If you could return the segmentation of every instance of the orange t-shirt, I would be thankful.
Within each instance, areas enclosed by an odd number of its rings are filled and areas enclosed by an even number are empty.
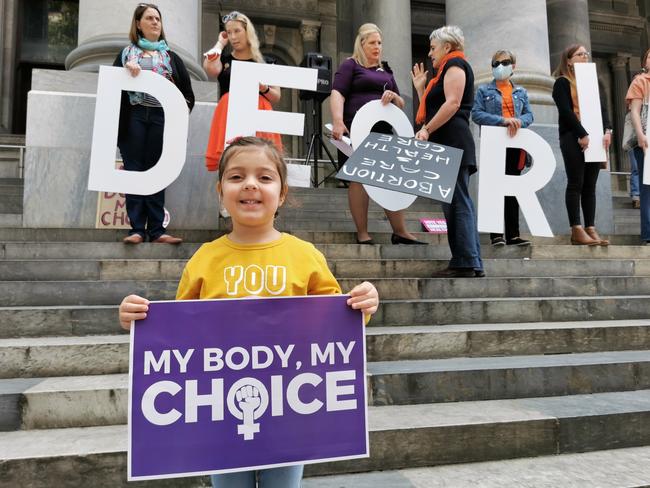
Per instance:
[[[513,99],[512,95],[513,91],[513,86],[509,80],[497,80],[496,85],[502,96],[502,116],[505,118],[515,118],[515,112]],[[525,165],[525,152],[521,150],[517,168],[521,171]]]
[[[637,99],[646,100],[650,95],[650,74],[642,74],[635,77],[632,82],[627,92],[625,100],[629,104],[632,100]]]
[[[512,95],[513,87],[509,80],[496,80],[496,85],[502,96],[502,116],[505,118],[515,118],[515,113]]]

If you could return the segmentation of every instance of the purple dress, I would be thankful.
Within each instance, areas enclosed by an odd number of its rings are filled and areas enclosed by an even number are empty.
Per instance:
[[[399,94],[399,90],[392,71],[387,63],[383,62],[381,67],[366,68],[359,64],[354,59],[349,58],[340,65],[335,75],[332,88],[340,93],[345,99],[343,117],[344,124],[349,129],[356,112],[369,101],[380,100],[385,90],[390,90]]]

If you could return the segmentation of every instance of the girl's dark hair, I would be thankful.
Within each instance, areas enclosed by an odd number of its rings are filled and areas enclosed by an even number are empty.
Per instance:
[[[157,11],[160,18],[161,25],[161,29],[160,33],[159,40],[166,40],[165,36],[164,31],[162,20],[162,15],[158,7],[154,4],[140,3],[135,9],[133,14],[132,21],[129,33],[129,38],[132,44],[137,45],[140,37],[143,37],[142,33],[137,27],[136,21],[140,21],[145,11],[150,8],[154,9]]]
[[[561,77],[565,77],[571,80],[575,80],[575,75],[573,69],[569,65],[569,60],[581,46],[582,48],[584,44],[573,44],[566,48],[563,51],[558,65],[552,75],[557,78]]]
[[[275,165],[280,177],[282,191],[284,192],[287,186],[287,166],[281,153],[275,145],[269,140],[257,137],[249,136],[236,138],[231,141],[230,145],[225,149],[221,157],[219,167],[219,183],[222,182],[223,175],[228,165],[232,158],[244,149],[256,147],[264,150],[267,156]]]

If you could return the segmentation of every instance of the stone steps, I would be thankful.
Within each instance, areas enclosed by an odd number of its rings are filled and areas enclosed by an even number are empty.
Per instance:
[[[466,299],[471,302],[477,296],[481,296],[483,300],[495,298],[504,299],[536,299],[541,296],[551,299],[555,297],[578,297],[585,299],[615,297],[624,299],[650,295],[650,277],[566,277],[562,278],[542,277],[512,277],[472,279],[462,278],[445,279],[435,278],[377,278],[370,275],[356,278],[339,279],[344,294],[365,279],[373,281],[385,303],[394,300],[435,300],[439,303],[446,303],[452,300]],[[124,296],[135,293],[152,300],[174,300],[179,280],[174,280],[101,281],[97,280],[69,281],[0,281],[0,307],[73,305],[104,305],[119,304]],[[446,299],[436,300],[439,296]]]
[[[571,354],[474,358],[456,358],[432,360],[398,361],[385,361],[368,364],[369,388],[372,393],[371,404],[376,406],[455,402],[584,394],[630,390],[650,388],[650,354],[646,350]]]
[[[44,259],[0,260],[0,276],[3,281],[101,280],[105,281],[126,280],[134,277],[150,280],[177,280],[180,276],[187,259],[57,259]],[[489,278],[504,277],[584,277],[601,276],[632,277],[650,276],[650,259],[618,259],[534,260],[487,258],[483,260],[486,272]],[[375,278],[430,278],[433,272],[445,268],[449,261],[441,259],[329,259],[328,263],[333,273],[339,278],[354,278],[371,276]]]
[[[477,486],[483,488],[519,487],[524,488],[554,488],[561,487],[584,488],[602,487],[637,488],[650,486],[650,447],[635,447],[584,453],[471,463],[420,468],[307,478],[302,483],[303,488],[446,488]]]
[[[487,279],[431,279],[432,272],[445,266],[449,255],[445,235],[416,234],[432,246],[392,246],[388,229],[372,234],[379,246],[359,246],[348,230],[346,190],[331,189],[311,199],[309,192],[291,192],[303,200],[303,208],[283,209],[288,229],[300,229],[300,220],[322,220],[331,231],[294,230],[297,236],[318,244],[345,290],[367,277],[377,284],[382,298],[380,309],[367,328],[371,458],[306,466],[307,476],[427,467],[444,464],[589,451],[650,444],[650,248],[637,245],[638,235],[614,236],[608,249],[569,246],[566,236],[535,239],[532,248],[492,248],[482,236]],[[126,395],[129,337],[117,325],[117,303],[129,292],[157,299],[173,297],[182,267],[201,242],[216,238],[222,231],[192,230],[173,232],[187,239],[181,246],[154,245],[125,246],[120,242],[125,232],[88,229],[0,229],[0,329],[0,431],[0,478],[11,486],[43,485],[43,471],[56,486],[126,486]],[[206,478],[190,478],[146,483],[151,486],[204,486]],[[412,214],[438,211],[438,207],[414,208]],[[372,210],[374,220],[385,219],[380,211]],[[336,209],[335,216],[321,209]]]
[[[650,348],[650,322],[639,320],[635,321],[573,322],[566,323],[494,324],[393,327],[367,327],[367,357],[370,362],[439,359],[443,358],[582,353],[631,350]],[[47,336],[48,330],[41,331],[41,336],[29,337],[29,331],[15,330],[14,337],[0,338],[0,378],[120,373],[127,371],[129,336],[120,330],[116,321],[106,324],[105,335],[71,335]]]
[[[199,242],[187,242],[176,246],[148,243],[133,246],[111,241],[120,240],[124,237],[124,231],[117,234],[105,230],[107,238],[115,237],[106,241],[71,242],[65,241],[56,242],[16,241],[0,238],[0,260],[47,259],[61,260],[66,259],[189,259],[200,246]],[[526,247],[508,246],[500,248],[494,248],[488,245],[482,246],[482,258],[487,259],[554,260],[572,260],[587,259],[608,260],[650,259],[650,246],[622,245],[612,245],[605,247],[572,246],[549,243]],[[383,244],[373,245],[360,245],[350,242],[331,242],[317,243],[316,247],[329,259],[413,259],[422,260],[449,259],[450,255],[445,236],[429,234],[417,236],[421,239],[429,239],[431,246],[414,246]],[[350,233],[331,233],[331,240],[352,241],[353,237]],[[390,234],[374,236],[386,241],[390,241]],[[309,237],[312,233],[297,235],[301,238]],[[0,228],[0,237],[3,230],[8,230]]]
[[[306,476],[411,468],[455,463],[580,452],[638,446],[650,443],[650,390],[555,397],[379,407],[369,407],[371,456],[366,459],[307,465]],[[43,473],[65,473],[56,486],[67,487],[86,485],[111,486],[127,486],[125,476],[127,435],[125,425],[78,428],[27,430],[4,433],[0,438],[0,462],[4,481],[10,486],[29,486],[42,482]],[[201,481],[189,478],[176,480],[178,486],[196,486]]]
[[[368,362],[369,405],[377,406],[459,402],[630,391],[650,388],[650,356],[647,351],[607,351],[594,353],[448,359]],[[0,363],[0,400],[6,411],[21,414],[20,422],[13,421],[4,414],[0,414],[0,421],[8,426],[19,425],[23,428],[44,428],[77,427],[126,423],[128,373],[128,343],[121,343],[121,354],[103,349],[95,344],[59,347],[57,352],[71,357],[67,363],[42,347],[34,352],[28,351],[25,359],[7,354]],[[113,413],[107,417],[104,412],[109,407]]]
[[[580,297],[584,299],[599,297],[625,297],[650,295],[650,276],[552,277],[490,277],[478,279],[458,278],[447,279],[435,278],[377,278],[369,274],[351,278],[338,279],[344,294],[364,280],[372,281],[385,302],[393,300],[437,300],[439,304],[450,300],[465,299],[472,300],[479,295],[483,299],[497,298],[506,299],[569,297]],[[124,296],[135,293],[152,300],[174,300],[179,279],[165,280],[119,280],[109,281],[88,279],[84,280],[52,281],[0,281],[0,307],[28,306],[81,305],[104,305],[119,304]]]
[[[23,196],[22,179],[16,178],[0,178],[0,214],[22,214],[23,204]],[[0,168],[1,168],[3,163],[0,158]],[[2,173],[2,168],[0,170],[0,176]]]
[[[491,298],[423,300],[382,300],[378,311],[371,321],[371,326],[399,326],[465,324],[488,324],[530,322],[550,322],[647,319],[650,315],[650,304],[646,295],[631,296],[579,297]],[[68,335],[105,334],[113,329],[117,321],[117,301],[109,305],[71,305],[0,307],[0,337],[13,337],[18,329],[23,336],[50,335]],[[141,288],[134,286],[132,292],[142,292]]]

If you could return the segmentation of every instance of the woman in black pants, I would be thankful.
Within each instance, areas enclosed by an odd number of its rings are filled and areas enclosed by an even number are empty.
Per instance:
[[[599,172],[601,168],[600,163],[585,163],[584,152],[590,143],[589,135],[581,123],[574,68],[574,63],[589,62],[589,53],[583,45],[572,45],[563,51],[560,62],[553,75],[557,78],[553,88],[553,97],[558,109],[558,120],[561,152],[563,156],[567,178],[566,203],[571,229],[571,243],[577,245],[608,245],[609,241],[601,238],[595,229],[596,185]],[[605,130],[603,141],[606,152],[610,146],[612,132],[605,104],[601,102],[602,117]],[[581,223],[580,212],[581,206],[584,219],[584,229]]]
[[[142,70],[149,70],[164,77],[177,86],[185,98],[189,111],[193,106],[195,101],[189,76],[183,62],[177,54],[170,50],[165,40],[161,14],[156,5],[140,3],[134,10],[129,36],[131,42],[116,58],[113,66],[122,66],[128,70],[133,77],[138,76]],[[164,123],[164,113],[159,101],[147,93],[123,92],[120,116],[120,127],[118,137],[118,146],[124,162],[124,169],[131,171],[146,171],[158,163],[162,150]],[[152,195],[126,195],[126,207],[131,226],[130,234],[122,240],[127,244],[138,244],[144,241],[147,236],[151,242],[174,244],[182,242],[181,238],[167,234],[163,223],[164,217],[164,189]]]

